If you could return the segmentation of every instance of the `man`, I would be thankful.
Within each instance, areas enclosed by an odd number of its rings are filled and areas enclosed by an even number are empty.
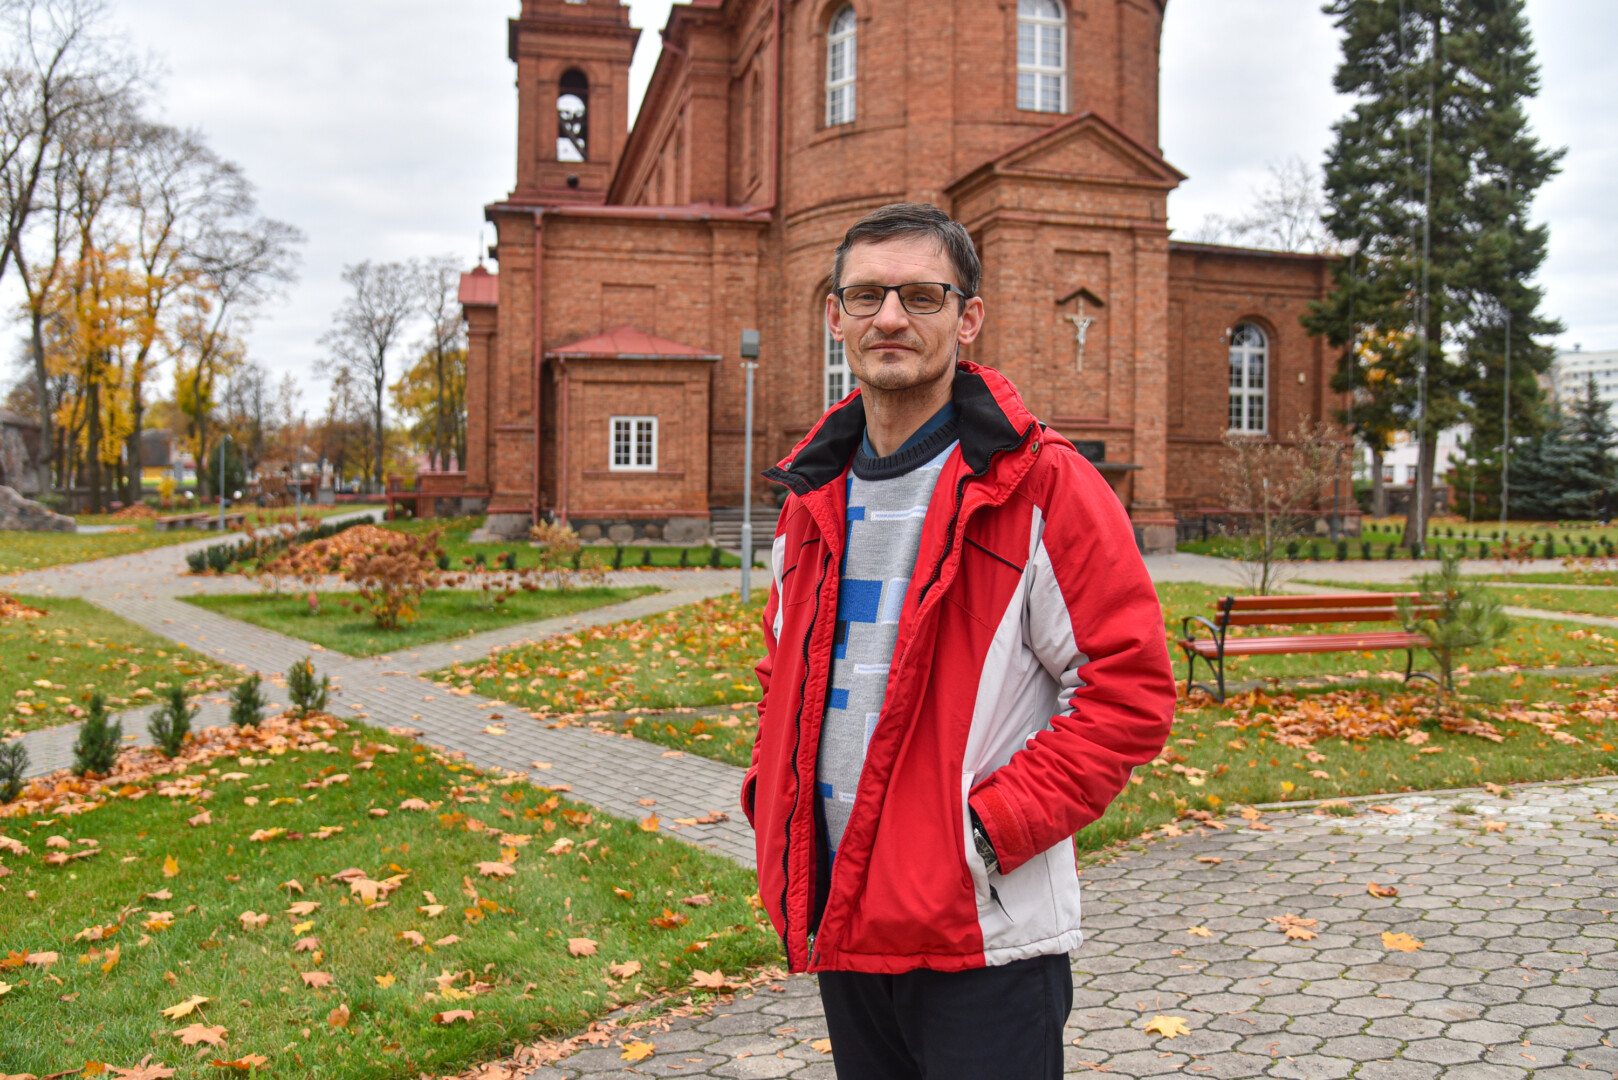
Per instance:
[[[855,223],[837,250],[825,317],[859,383],[768,476],[790,489],[774,543],[758,736],[741,800],[756,831],[761,896],[794,970],[818,971],[839,1080],[1057,1078],[1072,990],[1068,953],[1081,942],[1073,833],[1098,818],[1137,765],[1157,755],[1168,733],[1175,698],[1159,606],[1118,497],[1069,443],[1037,422],[1002,374],[957,358],[983,326],[979,263],[968,233],[934,206],[896,203]]]

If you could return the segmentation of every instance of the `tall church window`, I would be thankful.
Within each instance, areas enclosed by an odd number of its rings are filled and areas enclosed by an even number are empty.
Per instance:
[[[1241,323],[1231,333],[1229,351],[1229,429],[1236,432],[1262,434],[1267,431],[1266,412],[1267,337],[1261,328],[1251,323]]]
[[[1060,0],[1018,0],[1018,108],[1022,110],[1058,113],[1066,111],[1066,15]]]
[[[584,73],[576,69],[571,69],[562,75],[558,88],[557,109],[558,123],[557,160],[563,162],[583,162],[587,160],[589,82]]]
[[[829,327],[824,330],[824,408],[829,408],[848,394],[853,389],[853,378],[847,364],[844,343],[835,339]]]
[[[831,20],[827,31],[826,114],[826,126],[834,126],[852,122],[855,117],[855,91],[857,18],[853,6],[844,6]]]

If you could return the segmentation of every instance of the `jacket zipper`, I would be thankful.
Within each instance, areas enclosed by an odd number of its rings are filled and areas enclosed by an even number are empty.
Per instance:
[[[802,655],[803,676],[800,684],[799,705],[794,722],[795,738],[792,756],[792,765],[795,790],[793,809],[786,819],[782,861],[783,886],[781,896],[781,909],[783,917],[783,948],[790,960],[790,913],[788,903],[788,893],[790,881],[790,855],[793,824],[796,818],[802,787],[799,763],[801,747],[802,719],[810,670],[809,661],[810,645],[817,622],[825,578],[831,555],[829,551],[823,556],[821,572],[816,588],[814,607],[809,625],[803,638]]]
[[[1028,436],[1037,426],[1037,421],[1021,434],[1016,442],[991,451],[982,470],[962,477],[957,484],[954,509],[946,528],[946,544],[927,582],[918,594],[918,609],[931,588],[941,577],[942,569],[952,550],[955,532],[961,509],[965,485],[969,480],[981,478],[989,473],[996,455],[1021,445],[1027,440]]]

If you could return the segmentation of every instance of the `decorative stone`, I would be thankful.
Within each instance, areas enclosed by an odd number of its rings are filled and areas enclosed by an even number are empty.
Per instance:
[[[626,543],[632,541],[635,537],[634,526],[627,523],[619,523],[610,526],[607,531],[608,538],[617,543]]]
[[[16,531],[63,532],[77,532],[76,524],[72,518],[58,514],[42,504],[24,497],[11,487],[0,485],[0,530]]]

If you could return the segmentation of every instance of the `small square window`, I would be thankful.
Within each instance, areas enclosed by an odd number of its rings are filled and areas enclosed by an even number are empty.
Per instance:
[[[610,470],[615,471],[655,471],[657,467],[657,433],[658,421],[656,417],[633,417],[615,416],[610,419],[611,438],[610,453]]]

